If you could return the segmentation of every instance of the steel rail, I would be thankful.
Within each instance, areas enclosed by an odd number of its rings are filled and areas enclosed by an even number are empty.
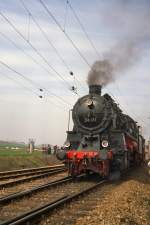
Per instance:
[[[3,171],[0,172],[0,176],[12,174],[25,172],[36,171],[49,168],[58,168],[64,166],[64,164],[60,164],[56,165],[50,166],[39,167],[33,168],[29,168],[18,170]]]
[[[3,180],[8,179],[12,179],[24,176],[36,175],[37,173],[37,175],[40,174],[47,172],[54,171],[57,169],[61,169],[65,168],[63,165],[62,167],[56,168],[46,168],[44,169],[31,172],[28,172],[16,174],[12,174],[8,175],[0,176],[0,181]]]
[[[26,191],[18,192],[5,196],[0,198],[0,203],[1,205],[7,203],[11,202],[13,200],[18,200],[18,199],[32,194],[38,191],[43,190],[47,188],[53,187],[59,185],[57,184],[62,184],[73,180],[73,178],[69,176],[70,177],[66,176],[68,177],[65,177],[55,181],[46,183],[47,184],[37,186]]]
[[[17,225],[25,223],[31,221],[36,218],[36,219],[42,215],[49,212],[51,209],[51,211],[65,204],[66,203],[68,203],[89,192],[98,187],[107,182],[108,181],[104,180],[93,185],[89,188],[85,189],[84,190],[73,195],[66,195],[52,202],[49,202],[49,203],[22,214],[9,220],[5,221],[0,223],[0,225]]]
[[[25,178],[12,181],[3,183],[0,184],[0,189],[3,188],[19,184],[23,182],[25,182],[29,181],[34,180],[48,176],[50,176],[58,173],[65,172],[66,170],[66,168],[62,169],[57,169],[54,171],[52,171],[40,174],[41,175],[33,175],[35,176]]]

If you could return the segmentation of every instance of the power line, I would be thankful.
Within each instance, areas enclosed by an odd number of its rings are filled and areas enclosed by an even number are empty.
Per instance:
[[[100,57],[99,53],[95,47],[95,46],[91,40],[87,32],[86,31],[86,30],[81,22],[81,19],[80,21],[79,17],[69,1],[70,0],[68,0],[66,1],[70,8],[74,16],[78,22],[86,37],[95,51],[98,57],[99,56]],[[132,114],[133,114],[143,122],[145,123],[145,121],[142,121],[144,120],[139,117],[139,116],[132,112]],[[118,88],[116,84],[115,84],[118,89],[119,92],[121,93],[119,89],[119,86]],[[111,95],[113,96],[112,93]]]
[[[20,1],[22,4],[27,13],[29,14],[33,21],[36,25],[44,37],[55,52],[58,57],[63,64],[70,73],[71,70],[61,55],[53,44],[50,40],[46,33],[45,32],[35,18],[29,9],[26,5],[23,0],[20,0]],[[82,85],[78,79],[76,77],[76,79],[79,83],[81,86],[82,88]]]
[[[16,80],[14,78],[7,76],[9,75],[4,75],[0,73],[0,75],[4,76],[6,79],[6,77],[10,80],[11,80],[16,83],[20,86],[20,85],[25,89],[33,93],[35,94],[33,95],[37,95],[35,96],[39,97],[39,95],[31,89],[22,84],[21,84]]]
[[[67,0],[67,4],[68,4],[73,14],[80,26],[85,35],[89,42],[91,46],[95,52],[98,57],[100,58],[99,52],[97,50],[94,44],[90,38],[87,32],[80,19],[79,18],[79,17],[74,9],[69,1],[70,0]]]
[[[30,79],[25,76],[19,72],[12,68],[7,64],[0,60],[0,63],[5,67],[18,75],[27,81],[31,84],[36,88],[39,90],[42,88],[37,85],[39,84],[37,84]]]
[[[52,13],[44,3],[42,0],[38,0],[41,4],[48,14],[53,20],[59,28],[64,34],[66,37],[70,42],[74,48],[75,50],[76,48],[76,50],[80,56],[88,66],[91,70],[91,66],[90,64],[84,56],[76,45],[70,37],[62,27],[55,17]]]
[[[9,76],[5,74],[4,76],[4,74],[0,74],[1,75],[6,78],[7,76],[7,80],[8,79],[14,82],[15,83],[16,83],[20,86],[21,86],[25,89],[31,92],[38,97],[41,96],[35,92],[31,89],[22,84],[15,79],[11,77],[9,77]],[[53,105],[62,110],[64,110],[64,108],[59,105],[57,105],[57,104],[52,102],[52,101],[48,99]]]
[[[39,87],[39,84],[38,84],[34,82],[30,79],[25,76],[21,73],[17,71],[11,67],[7,64],[0,60],[0,63],[7,68],[21,77],[26,80],[39,90],[46,90],[50,95],[54,96],[60,100],[64,103],[70,105],[72,105],[61,97],[59,96],[58,96],[55,94],[51,92],[47,89],[43,87]]]
[[[91,68],[89,69],[92,69],[91,66],[87,60],[80,51],[79,49],[75,44],[70,37],[66,32],[61,26],[60,24],[52,13],[44,3],[42,0],[38,0],[42,5],[47,12],[48,14],[53,20],[59,28],[65,35],[69,41],[70,41],[73,46],[77,51],[86,64]],[[69,4],[69,1],[67,1],[70,7],[73,11],[74,14],[76,18],[80,24],[80,25],[86,34],[87,34],[79,19],[77,15],[71,6],[71,4]],[[87,38],[89,39],[88,36]]]
[[[46,68],[41,65],[31,56],[24,51],[24,49],[20,48],[22,47],[17,46],[15,42],[14,42],[4,34],[0,31],[0,34],[11,43],[18,49],[23,52],[26,56],[30,57],[33,61],[35,63],[40,66],[46,71],[49,73],[49,72]]]
[[[3,33],[0,31],[0,35],[8,41],[14,46],[22,52],[28,57],[37,65],[42,68],[44,69],[42,70],[45,70],[49,75],[49,71],[41,64],[29,54],[22,48],[20,46],[16,45],[16,43],[11,39]]]
[[[88,35],[88,34],[85,29],[78,16],[74,9],[69,1],[70,0],[67,0],[67,4],[68,4],[75,17],[79,24],[81,28],[85,34],[87,38],[91,44],[91,45],[96,52],[98,56],[100,56],[95,47],[91,41],[91,40]],[[139,117],[139,116],[132,112],[132,114],[133,114],[143,122],[145,123],[145,121],[142,121],[144,120]],[[119,89],[119,88],[115,82],[115,86],[117,87],[119,93],[121,94],[120,90]],[[112,94],[111,95],[114,97]],[[128,105],[127,103],[126,105]]]
[[[48,14],[53,20],[59,28],[65,35],[67,38],[71,43],[76,50],[84,61],[89,67],[91,70],[92,68],[88,61],[87,60],[80,51],[79,49],[75,44],[70,37],[62,27],[58,21],[53,14],[48,8],[42,0],[38,0],[41,4]],[[71,6],[70,4],[69,6]],[[74,15],[76,15],[75,13]],[[78,18],[77,16],[76,18]],[[69,4],[69,1],[68,2]]]
[[[20,1],[22,4],[24,8],[30,16],[31,17],[33,21],[41,32],[42,34],[49,44],[53,49],[54,50],[61,61],[65,66],[67,69],[68,70],[70,70],[68,66],[62,57],[57,50],[48,37],[45,32],[41,27],[31,12],[26,5],[23,0],[20,0]]]
[[[27,39],[28,43],[30,39],[30,23],[31,17],[30,19],[30,14],[28,14],[28,28]]]
[[[123,109],[123,110],[127,115],[131,114],[126,110],[128,109],[126,109],[121,105],[116,97],[109,91],[109,92],[113,97],[117,104],[120,105],[121,109]],[[138,119],[139,119],[140,122],[141,120],[142,124],[143,122],[146,127],[150,127],[150,125],[149,124],[145,124],[147,123],[132,111],[130,110],[131,113]],[[128,104],[125,105],[128,106]],[[116,85],[116,87],[117,87],[117,86]],[[121,93],[120,92],[120,94],[121,94]]]
[[[150,126],[149,124],[145,124],[147,123],[137,114],[130,109],[131,113],[138,119],[142,122],[147,126]],[[123,98],[123,95],[119,88],[119,86],[115,83],[116,86],[118,91]],[[124,103],[126,104],[127,107],[129,105],[127,103],[124,99]]]
[[[70,0],[67,0],[67,4],[68,4],[74,16],[78,22],[86,37],[95,51],[98,56],[100,57],[99,53],[96,48],[92,41],[91,40],[87,32],[86,31],[86,30],[81,22],[81,20],[80,20],[78,15],[77,14],[69,1]],[[113,96],[112,93],[111,95]],[[117,85],[116,86],[117,88]],[[119,88],[118,89],[119,91]]]
[[[0,14],[8,23],[16,32],[17,33],[18,33],[20,37],[22,37],[23,40],[36,52],[39,57],[40,55],[40,59],[41,57],[43,61],[56,73],[58,77],[62,79],[65,83],[66,85],[67,83],[67,87],[69,86],[70,88],[70,84],[64,79],[60,73],[56,71],[54,67],[50,65],[46,58],[32,45],[29,41],[27,41],[23,35],[11,22],[1,11]]]
[[[0,14],[10,25],[23,39],[24,41],[28,43],[35,52],[46,62],[48,63],[46,64],[50,65],[48,66],[54,70],[54,73],[55,71],[58,75],[59,73],[52,67],[51,66],[47,61],[38,51],[31,43],[27,41],[20,31],[11,23],[9,19],[0,12]],[[53,95],[58,98],[61,99],[61,100],[69,105],[72,105],[70,103],[66,101],[62,98],[61,97],[51,93],[49,94]],[[63,78],[61,78],[65,81],[63,82],[65,82],[69,83]],[[48,92],[50,91],[48,90],[47,90]],[[69,85],[70,87],[70,84]]]
[[[65,29],[67,20],[68,10],[68,5],[67,0],[65,6],[65,11],[64,24],[64,31]]]
[[[90,67],[91,67],[88,62],[85,58],[81,53],[77,47],[71,39],[64,30],[62,30],[62,28],[51,12],[49,11],[47,7],[45,8],[45,4],[44,7],[48,13],[50,13],[51,16],[59,27],[63,32],[68,38],[76,49],[80,55],[88,65]],[[57,50],[52,44],[48,38],[45,33],[36,21],[32,15],[30,11],[28,11],[29,15],[32,16],[33,21],[34,21],[41,31],[51,46],[53,46],[53,50],[54,48],[55,50],[58,54],[59,57],[68,69],[69,69],[68,66],[63,59],[59,54],[57,51]],[[90,39],[84,27],[80,21],[80,20],[75,11],[69,2],[68,0],[67,2],[68,4],[77,20],[78,20],[79,23],[82,28],[82,29],[86,35],[88,40],[93,44]],[[19,32],[23,38],[23,39],[27,41],[21,33]],[[40,0],[39,0],[43,6],[44,3]],[[32,43],[27,42],[30,44]]]

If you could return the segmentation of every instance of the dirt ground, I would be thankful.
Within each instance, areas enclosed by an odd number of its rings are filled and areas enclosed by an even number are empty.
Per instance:
[[[110,183],[98,188],[92,193],[83,197],[76,201],[74,201],[59,210],[59,209],[54,212],[50,213],[41,221],[40,225],[77,225],[150,225],[150,176],[146,168],[144,167],[135,169],[127,175],[122,179],[112,183],[111,181]]]
[[[97,201],[93,210],[90,211],[87,216],[83,217],[79,217],[76,221],[75,225],[85,225],[89,224],[96,225],[150,225],[150,176],[146,168],[135,169],[128,178],[112,188],[112,190],[105,193],[102,198],[97,197]]]

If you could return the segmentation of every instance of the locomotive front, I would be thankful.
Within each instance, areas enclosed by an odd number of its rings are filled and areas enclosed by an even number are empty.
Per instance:
[[[64,160],[69,170],[69,174],[73,175],[77,175],[83,172],[89,173],[87,172],[92,171],[100,174],[104,176],[108,174],[109,166],[108,167],[109,162],[112,158],[112,152],[109,148],[108,143],[108,136],[106,132],[111,124],[113,116],[113,112],[111,104],[104,96],[101,96],[101,85],[91,85],[89,88],[89,94],[79,99],[74,106],[72,111],[72,115],[74,126],[72,131],[67,131],[67,139],[65,143],[65,150],[60,151],[57,156],[59,159]]]
[[[108,127],[110,123],[112,114],[110,105],[102,95],[101,97],[101,86],[99,85],[91,85],[89,88],[89,95],[83,96],[85,97],[80,98],[74,106],[72,113],[73,120],[74,124],[74,129],[78,132],[89,134],[90,133],[91,134],[100,133]]]
[[[87,173],[93,172],[98,174],[103,177],[108,177],[111,173],[115,171],[119,172],[124,170],[128,168],[132,165],[136,164],[142,161],[144,145],[143,137],[139,135],[138,127],[135,121],[127,115],[123,114],[121,110],[111,97],[107,94],[101,96],[101,85],[91,85],[89,88],[89,94],[79,99],[74,106],[72,112],[72,116],[74,124],[72,131],[67,131],[67,138],[64,150],[59,151],[57,155],[58,158],[64,161],[68,169],[69,174],[73,176],[79,175],[84,172]]]

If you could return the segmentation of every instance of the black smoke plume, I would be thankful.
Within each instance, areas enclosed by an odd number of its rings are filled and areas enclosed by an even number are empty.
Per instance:
[[[103,54],[103,57],[98,61],[94,62],[93,66],[89,72],[87,81],[88,85],[97,84],[104,86],[112,82],[120,75],[121,75],[128,69],[137,62],[143,54],[143,50],[145,50],[145,43],[150,42],[150,31],[149,27],[150,15],[150,2],[143,0],[143,4],[137,0],[137,2],[133,1],[113,0],[110,8],[105,9],[102,17],[103,21],[107,26],[109,28],[115,33],[119,33],[119,39],[116,38],[116,45],[107,52]]]

